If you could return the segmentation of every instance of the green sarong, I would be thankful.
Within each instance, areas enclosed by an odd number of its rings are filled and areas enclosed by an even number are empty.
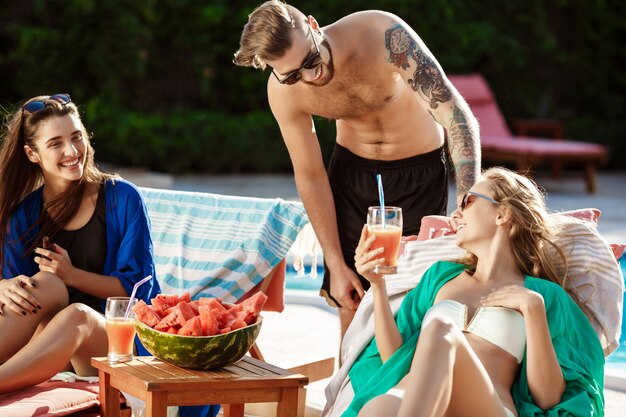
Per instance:
[[[542,416],[551,417],[602,417],[604,413],[603,385],[604,377],[604,357],[600,342],[587,318],[561,286],[547,280],[526,276],[524,287],[543,295],[551,337],[566,383],[566,389],[559,404],[547,411],[541,410],[534,402],[530,393],[526,376],[526,357],[522,362],[519,374],[512,388],[512,395],[520,417]],[[366,346],[348,373],[356,396],[342,417],[355,417],[364,404],[374,397],[385,393],[399,382],[409,371],[425,313],[431,307],[440,288],[447,282],[459,275],[464,269],[465,265],[449,262],[437,262],[424,274],[417,287],[407,294],[396,316],[396,322],[403,339],[401,347],[383,365],[378,350],[375,338]]]

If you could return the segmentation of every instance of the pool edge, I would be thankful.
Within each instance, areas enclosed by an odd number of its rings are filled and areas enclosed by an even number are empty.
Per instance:
[[[608,368],[605,367],[605,378],[604,385],[605,389],[610,389],[626,393],[626,371]]]

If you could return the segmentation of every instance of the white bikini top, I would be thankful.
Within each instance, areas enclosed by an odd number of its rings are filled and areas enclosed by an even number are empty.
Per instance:
[[[474,334],[501,348],[516,358],[519,364],[523,359],[526,343],[525,321],[522,314],[515,310],[502,307],[479,307],[471,321],[467,324],[467,306],[455,300],[443,300],[433,305],[424,316],[422,327],[426,326],[434,317],[444,317],[453,321],[462,331]]]

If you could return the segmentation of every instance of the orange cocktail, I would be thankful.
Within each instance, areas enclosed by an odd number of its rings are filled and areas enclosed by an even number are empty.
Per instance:
[[[370,246],[370,250],[374,250],[382,247],[384,250],[376,259],[384,258],[385,259],[384,263],[376,268],[376,273],[397,273],[397,261],[402,231],[401,227],[395,226],[388,226],[384,227],[379,225],[374,226],[368,226],[367,231],[368,237],[375,234],[376,238]]]
[[[116,362],[128,360],[132,360],[133,356],[133,344],[136,330],[135,329],[134,319],[126,319],[122,317],[112,318],[106,320],[106,330],[109,344],[108,355]]]
[[[106,303],[105,314],[107,338],[108,338],[108,353],[107,358],[109,363],[123,362],[133,360],[133,345],[136,329],[135,331],[134,314],[131,307],[136,303],[136,299],[131,300],[129,297],[109,297]]]
[[[384,259],[383,263],[373,269],[373,273],[386,274],[393,274],[397,272],[397,261],[403,227],[402,220],[402,208],[387,206],[383,208],[379,206],[373,206],[368,208],[367,223],[367,238],[375,234],[376,238],[370,246],[370,250],[381,248],[385,249],[376,259]]]

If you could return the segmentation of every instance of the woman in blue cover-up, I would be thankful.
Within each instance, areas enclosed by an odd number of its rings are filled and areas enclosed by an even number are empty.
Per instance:
[[[343,416],[448,416],[452,417],[603,416],[603,352],[599,341],[586,317],[570,296],[579,301],[574,293],[567,294],[565,278],[559,276],[553,263],[554,253],[564,256],[553,243],[553,232],[547,220],[544,198],[531,180],[502,168],[493,168],[488,170],[464,197],[460,208],[452,214],[458,245],[468,251],[467,255],[461,262],[437,262],[425,273],[418,286],[407,295],[395,319],[390,308],[383,277],[369,272],[380,263],[380,250],[369,251],[373,239],[362,235],[355,257],[357,270],[371,281],[375,308],[375,337],[359,356],[349,373],[355,397]]]
[[[103,311],[106,298],[112,296],[128,296],[136,282],[148,275],[155,276],[153,252],[148,215],[140,193],[134,185],[116,176],[100,172],[94,164],[94,152],[76,106],[67,94],[41,96],[30,99],[9,118],[5,129],[0,157],[0,323],[0,394],[40,383],[70,365],[78,375],[97,375],[90,363],[91,356],[107,356],[107,343]],[[155,278],[139,287],[137,297],[147,301],[161,291]]]

